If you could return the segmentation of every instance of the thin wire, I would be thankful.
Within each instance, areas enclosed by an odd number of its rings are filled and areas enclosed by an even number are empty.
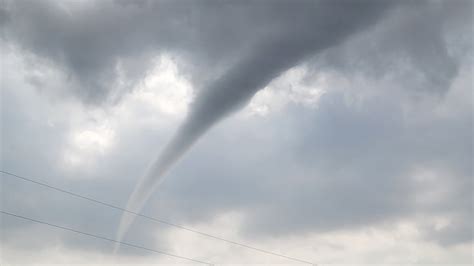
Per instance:
[[[170,226],[198,234],[211,238],[229,243],[257,251],[263,253],[270,255],[276,256],[301,263],[313,265],[318,265],[311,262],[281,254],[251,246],[246,244],[240,243],[207,233],[190,228],[186,227],[163,220],[156,218],[132,211],[107,203],[69,191],[50,185],[21,176],[6,171],[0,170],[1,173],[26,181],[45,187],[67,194],[86,200],[105,206],[112,208],[135,215],[152,221]]]
[[[141,246],[125,242],[119,241],[105,237],[85,232],[66,227],[61,226],[42,221],[27,217],[0,210],[0,213],[18,218],[49,226],[76,233],[99,239],[122,244],[123,245],[145,250],[152,252],[161,254],[173,257],[190,261],[208,265],[213,265],[213,264],[195,259],[190,258],[169,253],[162,251],[156,250]]]

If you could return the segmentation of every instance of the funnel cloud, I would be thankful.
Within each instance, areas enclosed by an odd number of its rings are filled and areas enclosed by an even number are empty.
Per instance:
[[[299,63],[306,57],[333,46],[337,45],[352,34],[368,26],[386,10],[387,3],[364,2],[351,4],[340,2],[309,2],[305,5],[298,5],[299,10],[303,15],[281,32],[271,32],[247,52],[245,56],[227,70],[224,74],[208,85],[197,97],[186,119],[174,136],[138,183],[130,197],[126,209],[135,212],[140,212],[146,202],[157,187],[163,180],[167,172],[206,131],[223,118],[242,107],[261,89],[280,74]],[[121,241],[133,222],[134,216],[128,213],[124,213],[118,231],[117,240]]]

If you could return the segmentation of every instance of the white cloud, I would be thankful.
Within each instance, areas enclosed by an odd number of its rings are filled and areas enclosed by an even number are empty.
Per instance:
[[[329,88],[326,80],[327,78],[323,72],[316,77],[310,77],[307,67],[308,66],[302,65],[291,68],[280,76],[263,89],[256,93],[250,102],[241,112],[244,116],[266,116],[274,112],[282,111],[288,104],[296,104],[312,109],[317,108],[317,104],[320,98]]]
[[[141,83],[135,88],[130,97],[133,99],[126,99],[123,104],[127,105],[129,101],[136,101],[142,104],[151,106],[163,114],[181,117],[187,113],[188,106],[193,97],[193,92],[191,84],[179,73],[177,65],[169,55],[163,55],[155,60],[155,67],[149,72]]]

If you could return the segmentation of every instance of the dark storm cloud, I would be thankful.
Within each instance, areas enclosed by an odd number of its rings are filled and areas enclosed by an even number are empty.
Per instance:
[[[302,32],[311,30],[315,36],[323,30],[333,30],[332,34],[319,38],[330,43],[332,38],[351,31],[342,27],[344,21],[351,21],[351,17],[361,12],[361,16],[371,17],[370,12],[393,1],[383,1],[371,8],[365,8],[371,1],[337,1],[330,4],[334,10],[339,5],[346,6],[346,14],[342,13],[338,15],[317,14],[318,10],[324,10],[324,2],[300,1],[296,3],[259,1],[249,4],[218,1],[189,2],[161,1],[102,1],[95,3],[67,3],[61,4],[51,1],[6,1],[2,13],[3,22],[2,35],[8,41],[20,46],[43,60],[51,62],[68,76],[69,83],[63,90],[78,95],[84,102],[96,104],[106,101],[114,102],[119,99],[146,75],[152,63],[151,59],[160,53],[171,52],[183,61],[182,68],[193,77],[196,89],[204,86],[203,82],[216,79],[234,63],[251,58],[262,45],[262,39],[271,42],[274,37],[287,35],[288,41],[300,38]],[[350,65],[346,62],[348,54],[339,50],[328,60],[317,61],[327,68],[342,63],[349,67],[360,69],[372,68],[376,71],[384,71],[394,63],[383,59],[394,53],[401,59],[412,60],[416,66],[415,72],[421,71],[431,83],[426,86],[435,89],[447,86],[457,70],[456,63],[447,49],[440,33],[453,25],[446,24],[446,20],[461,20],[470,14],[471,1],[454,1],[437,3],[420,1],[404,1],[406,8],[395,9],[394,24],[383,27],[383,37],[372,43],[368,54],[350,55],[354,59]],[[305,46],[295,50],[303,53]],[[284,53],[276,58],[286,58]],[[120,84],[119,80],[126,80],[125,84]]]
[[[140,79],[149,67],[151,57],[164,51],[171,52],[189,59],[194,72],[205,73],[214,80],[218,68],[227,68],[230,59],[241,56],[241,53],[263,40],[282,33],[290,35],[309,29],[307,25],[315,25],[317,35],[325,25],[334,29],[334,36],[339,36],[338,31],[346,31],[341,25],[323,20],[332,16],[325,14],[315,14],[320,10],[324,10],[326,4],[337,10],[337,6],[349,7],[336,20],[350,20],[359,12],[366,13],[368,19],[381,6],[387,5],[363,1],[363,4],[339,2],[330,3],[303,1],[292,3],[283,1],[275,2],[259,1],[251,3],[236,3],[220,1],[183,2],[167,1],[145,1],[141,2],[117,1],[102,1],[95,3],[66,3],[62,4],[52,1],[6,1],[6,16],[16,18],[6,22],[5,33],[6,39],[42,58],[51,61],[70,76],[72,91],[87,103],[99,103],[111,98],[120,97],[122,93],[131,87],[120,88],[117,82],[121,73],[132,83]],[[331,39],[331,36],[321,36],[321,39]]]
[[[266,50],[262,41],[271,43],[273,38],[288,37],[286,45],[294,45],[305,31],[312,31],[312,37],[317,36],[319,45],[331,46],[338,37],[350,32],[358,23],[344,29],[344,21],[350,21],[359,15],[368,19],[382,7],[393,3],[393,1],[310,1],[299,1],[292,3],[283,1],[242,3],[219,1],[103,1],[91,3],[66,2],[62,4],[52,1],[6,1],[2,10],[2,35],[8,41],[18,45],[42,59],[51,62],[69,77],[69,84],[64,90],[73,92],[85,102],[97,104],[109,100],[113,102],[118,99],[147,73],[153,57],[164,52],[170,52],[183,60],[182,68],[193,77],[197,88],[204,86],[202,82],[215,79],[237,62],[246,60],[257,53],[258,49]],[[446,49],[445,40],[440,39],[441,33],[454,25],[447,24],[446,20],[464,22],[472,9],[472,1],[431,2],[419,1],[400,1],[397,6],[405,6],[394,11],[394,23],[382,28],[384,37],[368,45],[373,46],[369,54],[355,56],[357,64],[364,64],[370,56],[368,68],[379,62],[375,70],[382,71],[390,66],[390,62],[383,61],[387,54],[397,53],[401,58],[413,61],[435,88],[446,87],[456,70],[456,63]],[[346,61],[344,54],[339,50],[330,60],[321,62],[329,66]],[[301,44],[307,46],[292,50],[303,53],[313,42],[305,39]],[[324,12],[328,8],[341,13],[330,15],[332,11]],[[284,59],[286,54],[279,52],[277,58]],[[118,80],[127,80],[126,84],[119,84]],[[332,30],[331,34],[321,32],[326,30]],[[346,7],[343,13],[338,6]],[[264,70],[259,68],[255,75]]]

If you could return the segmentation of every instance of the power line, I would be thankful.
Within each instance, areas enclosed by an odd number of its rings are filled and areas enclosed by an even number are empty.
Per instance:
[[[120,243],[120,244],[140,249],[169,256],[190,261],[208,265],[213,265],[213,264],[195,259],[190,258],[169,253],[162,251],[156,250],[141,246],[125,242],[119,241],[105,237],[85,232],[66,227],[61,226],[42,221],[23,216],[0,210],[0,213],[18,218],[49,226],[76,233],[99,239],[104,240],[111,242]]]
[[[239,246],[263,253],[283,258],[297,262],[312,265],[316,265],[314,263],[300,259],[277,253],[252,246],[238,242],[230,240],[217,236],[190,228],[183,226],[170,222],[156,218],[132,211],[92,198],[88,197],[69,191],[47,184],[42,182],[36,181],[26,177],[11,173],[6,171],[0,170],[1,173],[23,180],[29,182],[73,196],[105,206],[115,209],[138,216],[158,223],[165,224],[169,226],[177,228],[197,234]]]

